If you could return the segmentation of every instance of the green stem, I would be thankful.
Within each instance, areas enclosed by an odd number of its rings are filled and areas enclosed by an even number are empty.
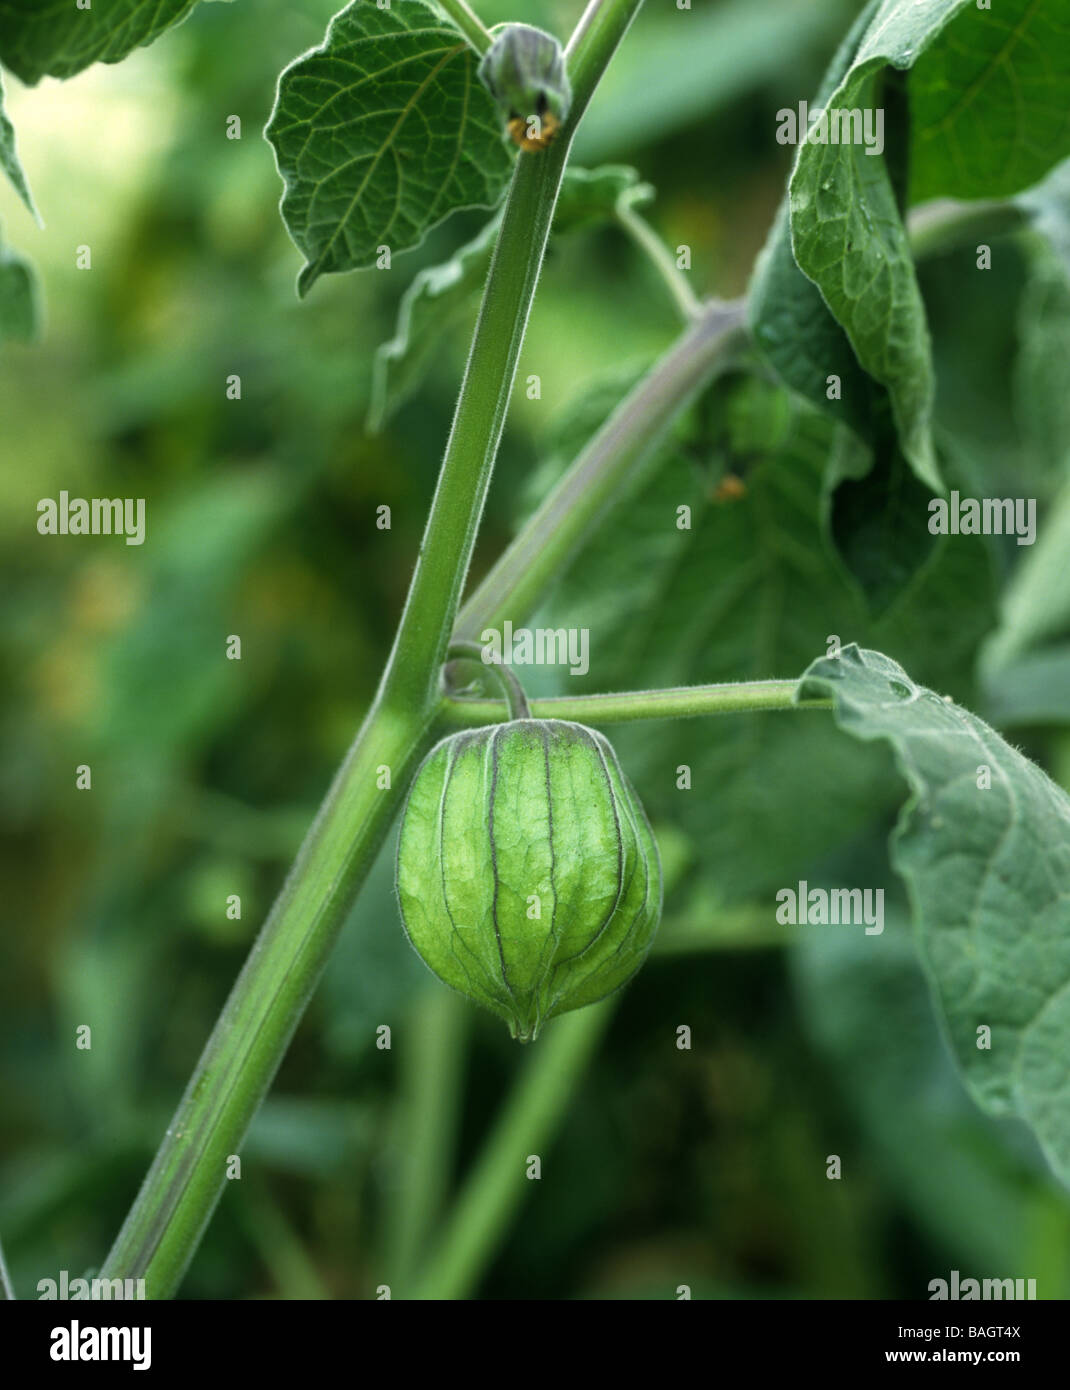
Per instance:
[[[510,666],[502,662],[488,663],[483,661],[483,648],[472,642],[453,642],[448,649],[448,657],[477,662],[482,666],[491,665],[496,679],[502,688],[505,699],[503,716],[509,720],[528,719],[532,717],[529,703],[522,685]]]
[[[554,579],[560,575],[608,510],[631,483],[682,408],[721,370],[744,339],[742,301],[729,304],[711,303],[609,417],[461,609],[454,640],[481,640],[484,629],[500,627],[507,617],[518,623],[531,613]]]
[[[531,716],[540,719],[561,719],[596,725],[616,724],[648,719],[704,717],[713,714],[796,709],[832,709],[834,701],[824,698],[796,699],[797,680],[771,680],[680,687],[633,692],[551,697],[530,701]],[[497,723],[512,717],[506,705],[496,699],[445,697],[440,707],[440,720],[447,725],[462,728]]]
[[[416,1291],[419,1299],[461,1299],[468,1293],[523,1198],[539,1187],[525,1176],[529,1156],[536,1155],[545,1163],[548,1149],[569,1104],[576,1082],[594,1053],[615,1009],[616,997],[559,1018],[547,1028],[537,1048],[524,1064],[523,1070],[455,1204],[438,1243],[426,1263]]]
[[[149,1298],[169,1297],[177,1288],[223,1190],[228,1159],[239,1150],[253,1116],[269,1088],[345,919],[397,810],[399,800],[427,743],[440,698],[439,674],[476,537],[561,179],[575,127],[640,0],[605,0],[573,62],[573,112],[551,149],[517,159],[447,447],[398,634],[374,702],[342,765],[219,1018],[166,1135],[103,1268],[101,1277],[144,1278]]]
[[[391,660],[398,694],[409,703],[427,707],[437,696],[437,684],[467,571],[502,430],[529,313],[576,124],[588,104],[600,76],[639,4],[639,0],[601,0],[602,19],[592,31],[594,37],[576,54],[570,71],[573,95],[570,116],[555,142],[545,151],[519,155],[489,273],[428,526],[445,542],[432,548],[423,544]]]
[[[616,211],[617,220],[633,241],[649,259],[667,288],[683,321],[688,324],[698,318],[702,311],[701,303],[694,293],[686,274],[680,270],[670,250],[643,217],[627,201],[622,201]]]
[[[493,43],[493,37],[481,21],[464,0],[439,0],[440,6],[452,20],[458,29],[463,33],[477,53],[481,56],[487,52]]]
[[[436,984],[419,995],[400,1044],[401,1096],[397,1150],[398,1179],[390,1194],[387,1269],[393,1297],[406,1297],[427,1237],[438,1219],[451,1177],[469,1010],[459,996]]]

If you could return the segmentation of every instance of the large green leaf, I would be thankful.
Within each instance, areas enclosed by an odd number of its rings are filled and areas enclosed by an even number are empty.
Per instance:
[[[980,1103],[994,1114],[1018,1116],[1030,1125],[1058,1177],[1070,1184],[1070,860],[1070,798],[1038,768],[979,719],[944,696],[917,685],[896,662],[881,654],[851,645],[837,657],[816,660],[800,686],[800,695],[832,695],[838,725],[860,741],[888,741],[911,792],[892,840],[892,861],[908,886],[919,947],[965,1078]]]
[[[503,142],[501,120],[493,100],[477,77],[477,56],[458,31],[421,0],[394,0],[389,9],[379,9],[373,0],[355,0],[332,20],[323,44],[289,66],[280,77],[276,103],[267,130],[285,186],[280,208],[289,233],[307,260],[297,282],[303,295],[323,273],[369,267],[385,245],[393,255],[419,244],[429,229],[460,208],[493,206],[501,199],[514,159]]]
[[[39,294],[35,272],[30,262],[0,241],[0,343],[7,339],[25,342],[31,342],[39,330]]]
[[[896,203],[892,172],[884,157],[867,154],[862,146],[802,145],[795,172],[754,273],[749,296],[749,318],[756,343],[784,381],[833,418],[850,427],[864,447],[838,450],[838,468],[830,470],[828,507],[831,535],[874,609],[885,608],[928,556],[931,547],[927,533],[912,525],[908,545],[859,534],[855,522],[867,519],[867,531],[897,510],[903,520],[915,514],[924,521],[927,490],[939,483],[929,430],[933,382],[925,320]],[[812,228],[810,190],[814,149],[829,160],[816,185],[822,206],[838,185],[849,208],[858,191],[852,181],[889,193],[899,266],[914,289],[912,303],[902,323],[891,321],[892,298],[880,298],[890,286],[848,271],[848,251],[862,255],[863,240],[877,244],[877,259],[884,258],[881,227],[872,225],[867,203],[858,206],[866,226],[850,229],[839,249],[844,293],[839,294],[808,264],[800,270],[801,253],[793,242],[797,217],[805,233]],[[837,96],[849,78],[860,47],[886,8],[873,0],[839,47],[812,106],[814,110],[844,104]],[[863,291],[873,300],[863,312],[869,351],[865,353],[853,330],[848,309]],[[902,135],[903,110],[889,103],[892,115],[891,144]]]
[[[872,154],[872,147],[858,142],[820,144],[810,137],[801,144],[790,186],[792,247],[800,268],[814,281],[837,322],[844,328],[863,368],[888,389],[903,450],[921,482],[941,488],[929,427],[934,387],[925,315],[901,212],[902,191],[893,159],[901,154],[906,122],[893,120],[891,130],[885,130],[885,153]],[[887,69],[908,70],[969,0],[883,0],[866,29],[848,69],[823,105],[839,110],[883,109],[897,89],[886,78]]]
[[[46,75],[66,79],[97,61],[118,62],[139,46],[148,44],[170,27],[187,17],[198,0],[99,0],[90,8],[78,8],[73,0],[0,0],[0,60],[25,83],[34,84]]]
[[[4,109],[4,95],[2,77],[0,77],[0,169],[8,178],[31,214],[39,221],[38,216],[24,171],[17,155],[14,128]]]
[[[916,64],[910,83],[912,126],[911,201],[937,196],[991,198],[1011,195],[1039,180],[1053,164],[1070,154],[1070,9],[1065,4],[1039,3],[1035,0],[1003,0],[987,9],[968,4],[957,22],[943,31]]]
[[[402,297],[394,336],[378,348],[375,358],[369,428],[377,431],[415,391],[440,349],[442,337],[474,311],[475,301],[486,279],[500,218],[498,213],[445,263],[420,270]],[[612,165],[592,171],[576,168],[566,170],[554,216],[553,231],[556,235],[611,219],[624,196],[635,202],[654,196],[651,187],[639,183],[639,173],[630,167]]]
[[[752,380],[729,382],[706,403],[713,420],[682,439],[631,496],[620,498],[532,624],[590,629],[590,673],[585,677],[560,676],[552,686],[545,671],[523,672],[533,686],[579,691],[796,676],[834,634],[845,642],[867,633],[896,650],[913,650],[933,679],[961,683],[981,636],[995,619],[985,542],[966,537],[946,545],[913,593],[914,604],[873,623],[826,541],[823,522],[823,478],[839,427],[781,391]],[[849,748],[824,716],[802,715],[803,721],[760,715],[620,727],[613,737],[654,821],[677,824],[690,835],[702,876],[724,900],[746,899],[806,873],[814,861],[889,812],[896,784],[887,759]],[[571,457],[591,423],[581,400],[554,451],[560,464]],[[744,477],[745,496],[728,501],[718,485],[726,471]],[[675,769],[682,763],[691,767],[692,790],[677,791]],[[610,408],[613,392],[598,391],[595,418]],[[676,525],[680,506],[690,507],[690,528]]]
[[[816,284],[799,270],[791,244],[790,199],[785,195],[763,250],[756,262],[748,297],[748,313],[754,338],[781,378],[807,399],[867,437],[875,384],[862,369],[846,335],[829,310]],[[880,0],[871,0],[835,54],[815,99],[815,107],[824,106],[848,69],[858,43]],[[837,375],[843,385],[840,400],[828,398],[827,377]]]

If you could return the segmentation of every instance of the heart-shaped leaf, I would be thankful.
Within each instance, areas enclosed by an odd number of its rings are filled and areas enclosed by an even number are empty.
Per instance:
[[[286,186],[280,209],[289,234],[307,259],[297,285],[304,295],[322,274],[370,267],[388,250],[392,255],[418,245],[431,228],[457,209],[497,205],[513,166],[495,103],[477,76],[478,57],[460,33],[421,0],[394,0],[389,9],[379,9],[373,0],[356,0],[331,20],[324,43],[292,64],[281,74],[275,107],[265,133],[275,149],[278,168]]]

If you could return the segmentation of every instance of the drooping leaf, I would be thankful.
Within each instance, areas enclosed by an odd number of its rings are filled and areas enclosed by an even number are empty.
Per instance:
[[[904,453],[920,480],[936,490],[942,486],[932,445],[930,421],[934,389],[927,325],[901,209],[902,194],[893,160],[910,134],[902,115],[883,134],[883,148],[864,142],[817,143],[818,127],[801,142],[789,189],[792,248],[801,270],[814,281],[837,322],[843,327],[863,369],[887,388]],[[966,0],[883,0],[864,32],[849,67],[822,105],[829,111],[880,112],[895,88],[885,77],[887,69],[908,70],[963,6]]]
[[[816,284],[799,269],[791,243],[790,198],[785,194],[762,252],[756,261],[748,296],[748,314],[754,339],[782,379],[806,399],[852,427],[863,439],[867,437],[874,383],[862,369],[844,331],[829,310]],[[880,1],[871,0],[839,46],[814,101],[815,109],[825,106],[850,65],[860,39]],[[829,397],[828,376],[836,375],[842,384],[841,395]]]
[[[39,332],[40,300],[36,274],[30,262],[0,241],[0,344],[6,339],[30,343]]]
[[[514,161],[504,144],[498,109],[477,76],[478,58],[461,34],[421,0],[397,0],[382,10],[371,0],[355,0],[331,20],[324,43],[289,66],[280,77],[275,107],[265,133],[272,145],[285,187],[280,210],[290,235],[307,260],[297,284],[304,295],[322,274],[369,267],[386,246],[393,255],[420,244],[428,231],[457,209],[494,206],[501,198]]]
[[[860,444],[837,450],[841,469],[828,473],[829,533],[874,610],[885,608],[926,558],[930,548],[916,526],[911,528],[912,544],[874,545],[855,536],[854,521],[861,515],[882,526],[888,499],[920,498],[936,479],[928,419],[933,382],[919,294],[909,321],[914,344],[903,364],[920,384],[920,414],[907,422],[902,406],[910,392],[904,374],[898,384],[871,359],[864,358],[848,324],[811,271],[804,275],[793,240],[796,211],[795,185],[807,146],[800,147],[795,174],[756,266],[748,298],[751,329],[761,351],[785,382],[831,417],[850,427]],[[872,0],[837,51],[812,107],[816,111],[839,104],[836,94],[849,75],[859,46],[883,10],[878,0]],[[867,154],[858,146],[861,178],[883,180],[895,204],[893,181],[883,156]],[[873,344],[890,328],[888,303],[869,309]],[[821,177],[821,198],[834,186],[830,172]],[[821,146],[834,159],[848,146]],[[909,261],[905,233],[900,225],[901,252]],[[860,238],[852,231],[851,250]],[[844,165],[844,179],[850,180],[850,168]],[[805,182],[802,215],[805,224]]]
[[[116,63],[136,48],[150,43],[169,28],[188,17],[198,0],[97,0],[93,7],[80,8],[71,0],[0,0],[0,60],[24,82],[33,85],[45,76],[68,78],[97,61]]]
[[[835,657],[814,661],[800,687],[800,695],[833,696],[838,726],[859,740],[888,742],[911,792],[892,840],[892,862],[908,886],[919,949],[966,1079],[977,1100],[995,1115],[1015,1115],[1029,1124],[1057,1176],[1070,1184],[1070,882],[1070,796],[973,714],[914,682],[890,657],[852,645]]]
[[[988,9],[968,4],[956,22],[942,31],[917,63],[909,81],[912,118],[911,199],[916,202],[939,195],[968,199],[1007,197],[1040,180],[1053,165],[1070,154],[1070,108],[1066,96],[1070,83],[1070,9],[1028,0],[1002,0]]]
[[[372,394],[368,426],[377,431],[416,390],[439,349],[443,335],[474,312],[476,299],[485,281],[500,219],[497,213],[475,237],[459,249],[449,261],[419,271],[401,299],[395,335],[378,348],[374,361]],[[611,220],[622,197],[638,202],[654,195],[649,185],[640,184],[638,172],[628,166],[608,166],[592,171],[576,168],[566,170],[554,216],[553,231],[555,235]]]
[[[0,169],[8,178],[25,205],[36,220],[40,221],[25,174],[17,154],[14,128],[4,109],[4,95],[2,77],[0,74]]]

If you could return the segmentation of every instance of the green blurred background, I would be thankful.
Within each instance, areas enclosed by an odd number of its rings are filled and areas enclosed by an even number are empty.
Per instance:
[[[9,106],[47,231],[37,232],[9,189],[0,189],[4,234],[40,266],[47,303],[44,340],[0,355],[3,468],[3,780],[5,919],[0,958],[0,1227],[19,1294],[32,1297],[35,1280],[100,1265],[246,952],[373,691],[403,599],[464,363],[465,332],[441,340],[425,389],[376,437],[365,433],[373,348],[392,333],[398,298],[418,267],[438,263],[483,223],[479,212],[452,219],[387,271],[326,279],[300,304],[293,290],[299,259],[276,214],[280,185],[262,132],[280,67],[322,37],[331,3],[202,5],[190,22],[124,62],[26,91],[10,80]],[[860,992],[848,941],[792,958],[777,949],[665,952],[625,995],[543,1170],[476,1291],[484,1297],[671,1297],[686,1282],[695,1296],[916,1297],[946,1271],[1038,1278],[1045,1297],[1070,1293],[1070,1208],[1021,1132],[983,1120],[961,1093],[902,931],[889,929]],[[404,1030],[437,989],[402,939],[391,892],[388,846],[299,1032],[183,1289],[186,1297],[374,1297],[399,1206],[406,1074],[402,1049],[376,1050],[376,1025]],[[740,294],[779,200],[791,152],[773,142],[773,111],[809,96],[856,6],[831,0],[729,0],[680,12],[666,0],[643,12],[576,142],[579,162],[630,161],[659,191],[649,216],[671,245],[690,244],[698,293]],[[677,326],[653,274],[616,230],[575,234],[551,250],[519,369],[542,376],[542,400],[516,395],[475,565],[481,574],[509,536],[552,424],[609,367],[644,361],[671,341]],[[446,1181],[464,1173],[522,1060],[497,1022],[462,1007],[467,1054]],[[59,494],[146,497],[148,543],[38,537],[35,505]],[[520,17],[564,34],[579,5],[535,2]],[[478,5],[487,23],[518,16],[501,0]],[[75,766],[92,765],[93,792],[75,791]],[[222,659],[229,633],[242,635],[242,661]],[[846,1179],[827,1182],[825,1158],[841,1155]],[[674,1049],[675,1027],[692,1026],[692,1051]],[[227,921],[221,904],[240,892],[242,920]],[[91,1052],[73,1046],[80,1023],[93,1025]],[[74,268],[78,245],[92,246],[92,271]],[[375,508],[391,506],[393,530],[375,529]],[[225,398],[229,374],[242,376],[242,400]],[[241,116],[243,139],[224,138],[229,115]]]

